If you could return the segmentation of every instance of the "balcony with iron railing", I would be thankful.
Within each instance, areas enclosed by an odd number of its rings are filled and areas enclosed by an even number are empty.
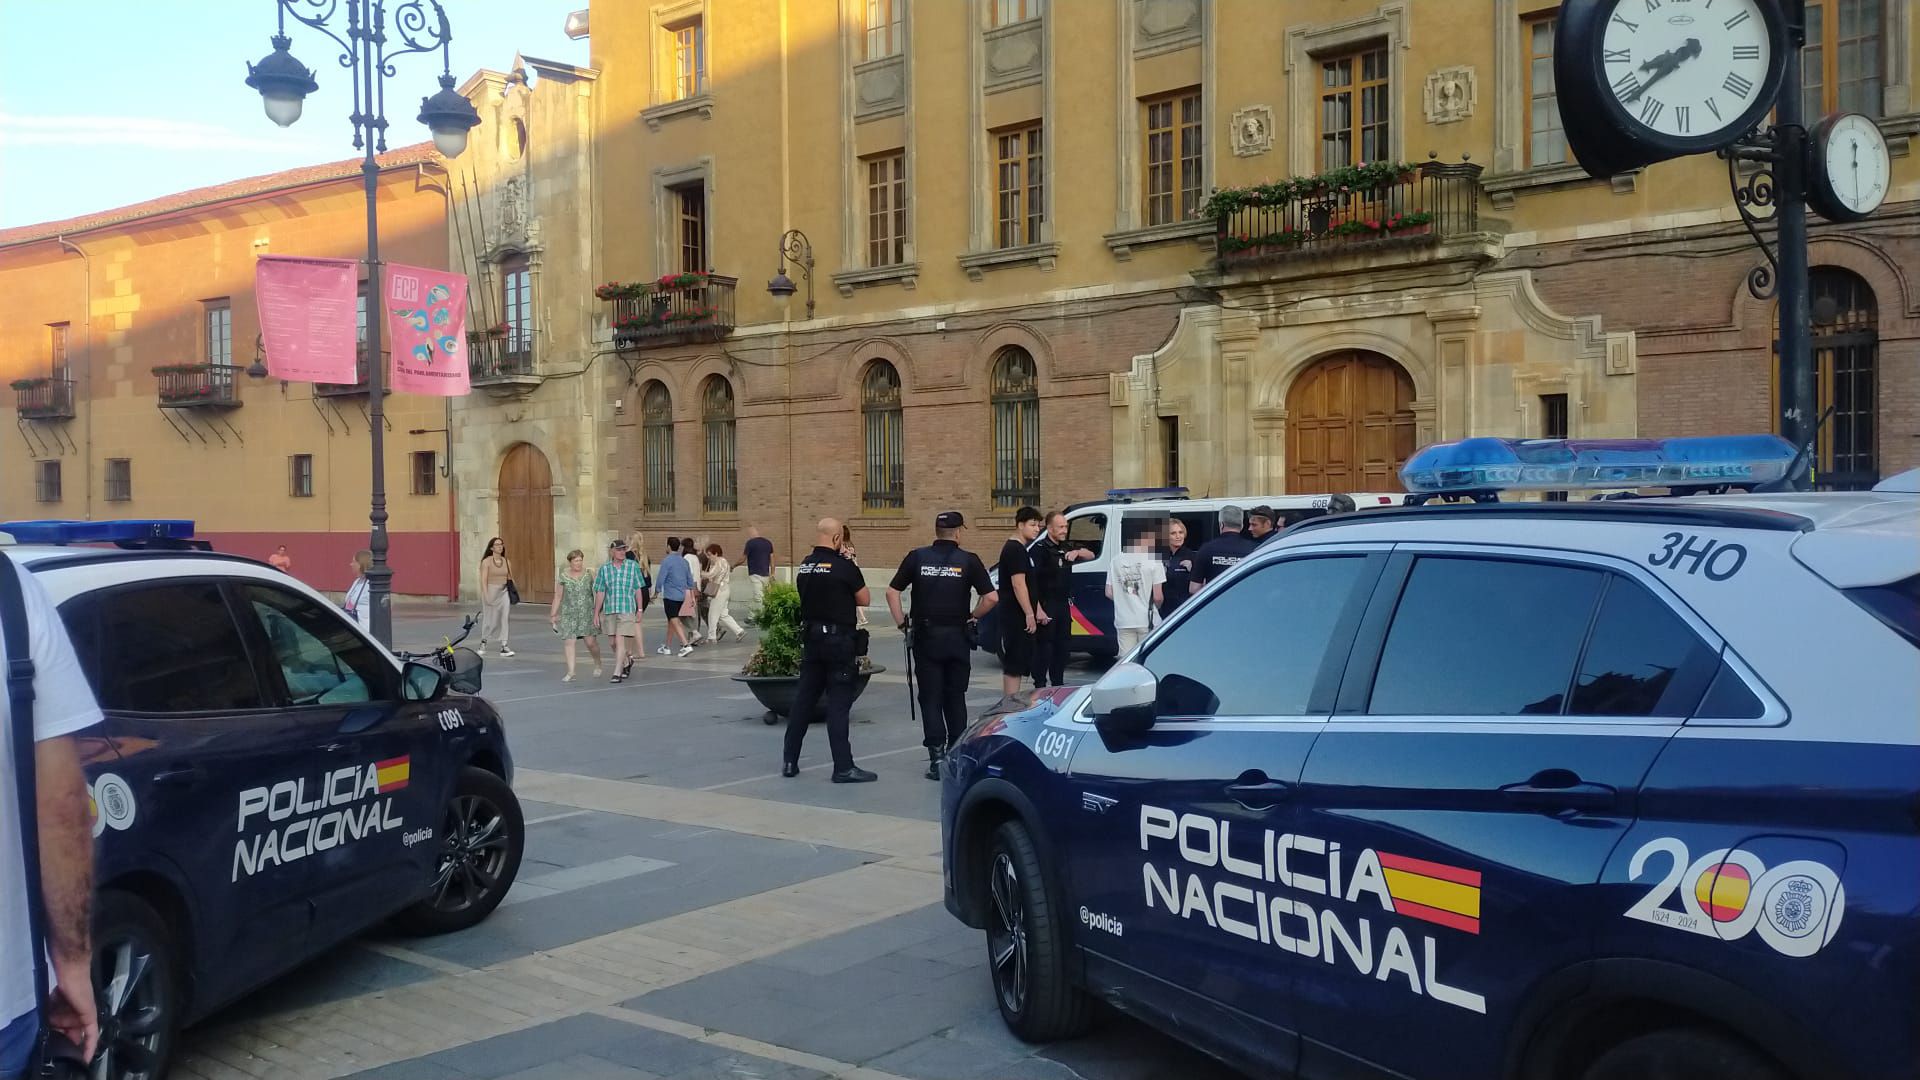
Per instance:
[[[616,349],[639,349],[722,340],[733,332],[736,326],[735,301],[737,278],[713,274],[687,273],[664,276],[656,282],[633,285],[611,283],[596,290],[597,296],[613,304],[612,328]]]
[[[155,366],[152,371],[158,378],[158,405],[162,408],[234,408],[241,405],[236,378],[240,370],[231,364],[196,363]]]
[[[1480,166],[1469,162],[1447,163],[1432,160],[1416,165],[1385,163],[1347,167],[1312,177],[1298,177],[1253,187],[1215,191],[1204,209],[1216,225],[1216,270],[1239,276],[1289,275],[1297,269],[1338,258],[1394,259],[1435,258],[1455,242],[1485,242],[1479,218]]]
[[[44,376],[14,380],[10,386],[15,392],[18,418],[29,420],[70,420],[75,416],[73,380],[64,376]]]
[[[523,386],[537,384],[540,380],[536,359],[533,333],[530,328],[507,329],[503,332],[496,328],[488,331],[469,332],[467,340],[470,381],[477,386]]]

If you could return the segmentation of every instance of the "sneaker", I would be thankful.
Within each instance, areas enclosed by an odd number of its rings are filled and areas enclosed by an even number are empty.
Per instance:
[[[669,656],[673,655],[673,652],[669,646],[663,645],[656,650],[658,655],[665,656]]]
[[[571,672],[564,674],[562,681],[565,682],[572,682],[575,678],[575,674]]]
[[[683,647],[678,651],[678,656],[683,658],[692,654],[694,646],[688,645]]]
[[[596,665],[593,671],[593,675],[596,679],[604,676],[604,669],[602,666]]]
[[[499,650],[499,656],[504,657],[512,657],[516,655],[511,649],[504,645],[502,645]]]
[[[863,783],[876,781],[878,777],[875,773],[854,766],[844,770],[838,770],[833,773],[831,779],[833,783]]]

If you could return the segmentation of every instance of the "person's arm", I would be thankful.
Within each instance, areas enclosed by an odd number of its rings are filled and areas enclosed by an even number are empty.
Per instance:
[[[1029,573],[1019,572],[1012,574],[1012,589],[1015,599],[1023,614],[1027,632],[1032,633],[1037,625],[1029,591]]]
[[[1105,596],[1109,599],[1113,598],[1115,591],[1116,572],[1119,560],[1117,559],[1110,564],[1105,576],[1105,583],[1104,590]]]
[[[890,586],[886,591],[886,595],[890,616],[897,627],[905,628],[905,617],[902,602],[902,592],[896,587]]]
[[[865,608],[869,606],[870,602],[870,589],[863,585],[857,591],[854,598],[858,607]]]
[[[970,564],[967,571],[973,591],[978,594],[980,598],[969,618],[977,621],[997,605],[998,595],[984,566],[976,556],[970,556]]]
[[[550,623],[557,623],[558,616],[560,609],[562,596],[564,592],[564,583],[557,574],[555,584],[556,586],[549,612]]]
[[[89,939],[93,841],[86,786],[76,739],[71,734],[36,742],[37,808],[43,897],[45,902],[47,942],[58,986],[47,1006],[47,1023],[82,1050],[87,1061],[93,1057],[98,1039],[98,1023],[91,982],[91,948]]]

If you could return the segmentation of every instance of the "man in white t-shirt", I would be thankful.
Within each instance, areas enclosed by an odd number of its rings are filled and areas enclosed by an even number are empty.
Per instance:
[[[0,573],[18,573],[24,600],[30,658],[35,666],[33,711],[38,825],[42,886],[47,914],[47,942],[57,989],[46,1003],[49,1025],[75,1043],[91,1059],[99,1036],[90,975],[89,917],[92,883],[92,838],[88,796],[75,734],[103,719],[64,627],[39,583],[15,566],[0,566]],[[38,1029],[39,996],[33,980],[22,843],[17,812],[19,793],[11,746],[11,708],[4,691],[0,694],[0,778],[0,1080],[11,1080],[26,1068]],[[7,653],[16,652],[18,643],[4,642]]]
[[[1108,569],[1105,593],[1113,602],[1114,621],[1121,658],[1128,656],[1146,635],[1162,602],[1166,568],[1154,548],[1155,535],[1146,522],[1123,522],[1123,551],[1115,555]]]

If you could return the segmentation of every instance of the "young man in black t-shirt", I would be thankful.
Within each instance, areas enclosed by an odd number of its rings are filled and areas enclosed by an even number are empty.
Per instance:
[[[1003,668],[1003,704],[1020,693],[1022,679],[1031,674],[1039,598],[1033,584],[1033,562],[1028,549],[1041,531],[1042,515],[1037,508],[1022,505],[1016,513],[1016,530],[1003,546],[998,565],[998,592],[1003,602],[1001,620],[1001,656]]]

